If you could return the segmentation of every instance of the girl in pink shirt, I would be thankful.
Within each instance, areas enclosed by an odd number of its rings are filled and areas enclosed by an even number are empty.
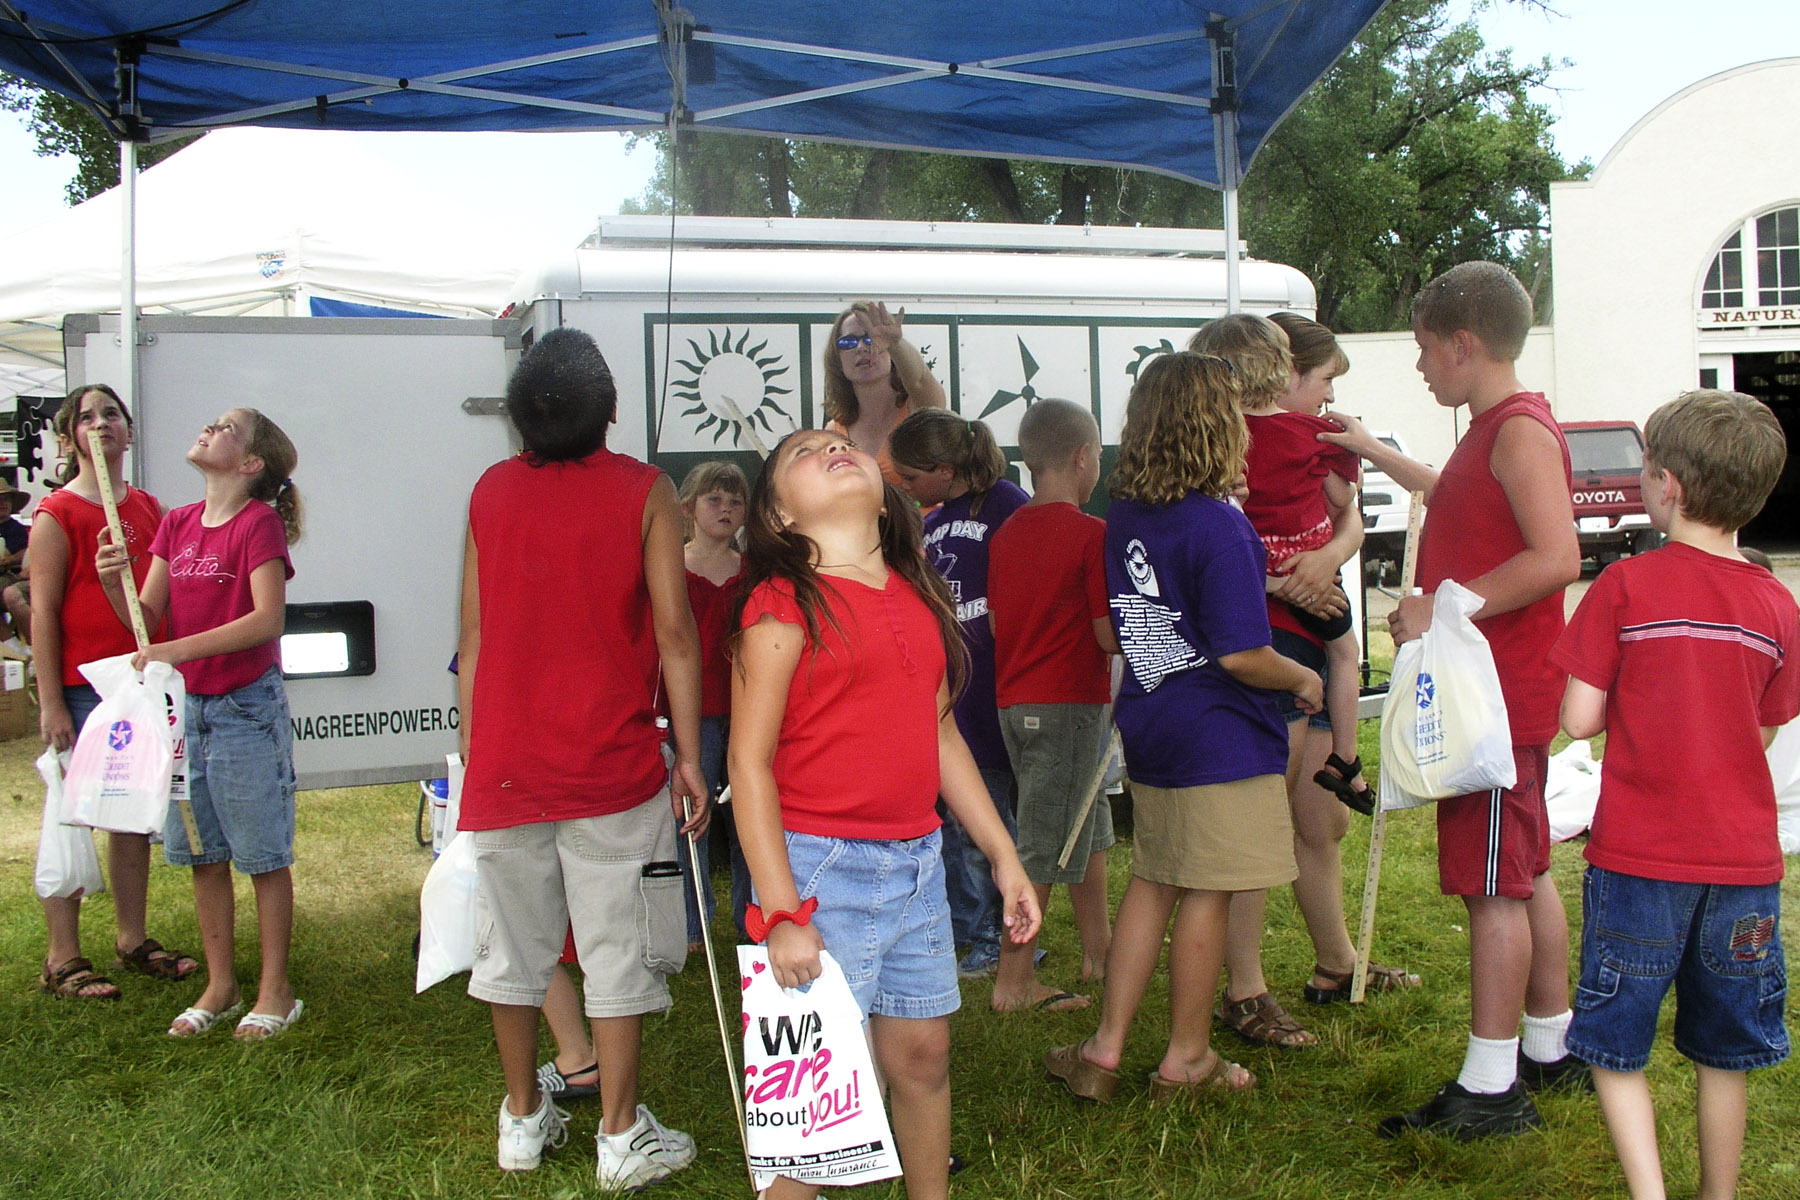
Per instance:
[[[294,572],[286,548],[301,535],[300,501],[290,477],[298,454],[281,428],[254,409],[233,409],[205,427],[186,456],[205,478],[205,501],[170,511],[151,544],[152,561],[140,593],[146,624],[153,629],[166,617],[168,640],[138,651],[135,666],[158,660],[180,667],[187,690],[186,741],[191,811],[200,835],[198,852],[191,851],[181,820],[172,813],[164,841],[169,863],[191,866],[209,981],[199,999],[175,1018],[167,1032],[174,1037],[198,1036],[242,1007],[234,962],[233,865],[253,879],[263,959],[256,1003],[237,1025],[238,1040],[255,1040],[281,1034],[303,1014],[287,973],[293,906],[294,777],[290,721],[278,658],[287,582]],[[121,575],[127,558],[107,539],[96,561],[121,621],[126,613]]]
[[[950,1124],[948,1015],[960,1004],[935,805],[939,793],[992,864],[1011,937],[1024,942],[1034,936],[1041,916],[1030,884],[954,721],[946,665],[965,658],[947,587],[922,558],[916,506],[883,478],[875,459],[839,432],[799,431],[777,445],[752,492],[747,521],[746,583],[734,675],[729,761],[739,832],[759,903],[746,914],[752,933],[766,935],[775,980],[794,988],[818,978],[824,948],[838,961],[869,1022],[874,1055],[890,1090],[894,1131],[911,1200],[934,1200],[947,1194]],[[765,1192],[775,1200],[815,1196],[819,1188],[782,1176]]]

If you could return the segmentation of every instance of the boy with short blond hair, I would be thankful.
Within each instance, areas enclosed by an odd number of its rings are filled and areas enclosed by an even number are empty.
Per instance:
[[[1109,655],[1119,650],[1109,611],[1104,559],[1104,522],[1080,511],[1099,481],[1101,440],[1097,424],[1088,410],[1068,400],[1041,399],[1020,420],[1020,454],[1032,477],[1034,496],[994,533],[989,550],[989,611],[995,637],[996,691],[1003,736],[1017,783],[1018,848],[1042,905],[1056,882],[1068,885],[1083,949],[1083,978],[1100,977],[1109,945],[1105,852],[1114,842],[1108,803],[1103,796],[1087,814],[1066,869],[1057,865],[1108,741],[1105,713],[1110,694]],[[999,1011],[1033,1008],[1050,1011],[1087,1007],[1088,997],[1042,985],[1035,977],[1036,938],[1025,944],[1002,939],[992,1006]]]
[[[1413,333],[1420,350],[1417,368],[1440,406],[1469,409],[1469,428],[1440,472],[1397,453],[1370,435],[1354,418],[1342,418],[1346,433],[1320,435],[1360,453],[1407,490],[1426,492],[1429,507],[1418,550],[1417,581],[1424,594],[1401,599],[1389,622],[1396,644],[1412,640],[1428,629],[1437,585],[1453,579],[1484,599],[1474,618],[1492,648],[1509,721],[1517,778],[1514,787],[1444,799],[1437,804],[1440,888],[1463,898],[1470,917],[1471,1033],[1461,1072],[1423,1106],[1380,1122],[1384,1137],[1415,1129],[1467,1140],[1521,1132],[1542,1123],[1528,1092],[1544,1087],[1586,1087],[1586,1067],[1567,1053],[1563,1038],[1569,1022],[1567,916],[1552,880],[1544,784],[1564,677],[1546,656],[1564,627],[1563,589],[1580,577],[1580,552],[1575,532],[1567,446],[1543,395],[1524,390],[1514,368],[1533,317],[1529,296],[1511,273],[1496,264],[1475,262],[1456,266],[1428,283],[1414,302]]]
[[[1786,974],[1779,929],[1783,867],[1773,786],[1765,753],[1778,727],[1800,714],[1800,670],[1786,662],[1800,640],[1800,611],[1788,589],[1738,551],[1735,533],[1759,512],[1785,466],[1786,440],[1772,411],[1743,393],[1701,390],[1686,394],[1651,415],[1642,478],[1645,506],[1667,546],[1608,567],[1585,596],[1551,658],[1570,673],[1560,719],[1571,737],[1608,733],[1599,799],[1586,852],[1581,985],[1568,1041],[1572,1053],[1591,1064],[1600,1104],[1634,1200],[1664,1196],[1651,1095],[1645,1076],[1662,1002],[1672,983],[1677,996],[1674,1045],[1697,1065],[1701,1198],[1733,1196],[1745,1129],[1747,1071],[1776,1064],[1789,1055],[1782,1005]]]

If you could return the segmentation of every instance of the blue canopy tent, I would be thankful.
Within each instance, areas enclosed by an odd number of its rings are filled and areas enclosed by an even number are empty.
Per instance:
[[[1224,191],[1229,303],[1236,308],[1237,182],[1273,129],[1383,5],[1383,0],[989,0],[978,3],[919,0],[882,9],[879,22],[839,3],[798,0],[512,0],[505,4],[413,0],[351,6],[328,0],[41,0],[28,6],[0,0],[0,68],[83,103],[122,137],[122,186],[130,189],[137,144],[237,124],[372,130],[704,130],[827,140],[897,148],[1146,169]],[[130,194],[126,191],[122,309],[127,356],[133,347]]]

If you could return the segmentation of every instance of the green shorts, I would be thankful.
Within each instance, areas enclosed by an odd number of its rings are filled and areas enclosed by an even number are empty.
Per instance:
[[[999,710],[1002,732],[1017,783],[1018,852],[1029,879],[1036,884],[1073,883],[1083,880],[1090,855],[1109,849],[1114,842],[1110,805],[1104,793],[1093,804],[1064,868],[1057,865],[1101,764],[1108,733],[1103,704],[1014,704]]]

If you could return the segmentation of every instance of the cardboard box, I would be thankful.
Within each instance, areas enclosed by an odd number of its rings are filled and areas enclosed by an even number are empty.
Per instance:
[[[37,734],[39,727],[38,710],[29,691],[21,686],[0,691],[0,742]],[[16,664],[8,663],[8,667]]]

